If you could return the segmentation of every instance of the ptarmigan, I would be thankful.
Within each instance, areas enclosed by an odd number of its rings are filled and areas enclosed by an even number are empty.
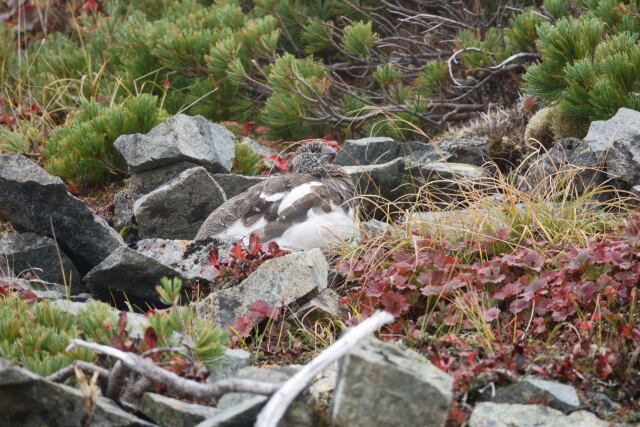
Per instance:
[[[331,240],[354,235],[356,208],[353,198],[355,190],[352,180],[343,168],[330,164],[337,154],[321,140],[314,140],[300,148],[292,160],[292,173],[271,177],[230,199],[210,214],[197,233],[195,240],[200,240],[211,237],[234,241],[245,239],[251,233],[258,233],[260,242],[276,241],[282,247],[297,249],[325,248]]]

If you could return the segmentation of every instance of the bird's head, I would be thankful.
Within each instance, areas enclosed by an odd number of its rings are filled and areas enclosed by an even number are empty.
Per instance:
[[[299,148],[292,160],[292,171],[298,173],[307,173],[323,169],[335,160],[336,152],[321,140],[313,140]]]

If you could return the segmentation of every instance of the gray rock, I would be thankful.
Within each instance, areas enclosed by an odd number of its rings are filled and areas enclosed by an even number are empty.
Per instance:
[[[29,291],[34,293],[38,298],[42,298],[54,300],[67,298],[67,292],[64,286],[56,283],[51,283],[36,279],[21,279],[13,277],[0,277],[0,286],[8,286],[14,290],[19,291]]]
[[[311,324],[317,320],[329,318],[338,319],[342,319],[346,318],[347,310],[339,304],[340,296],[333,290],[328,288],[323,290],[315,297],[301,307],[292,317],[305,324]]]
[[[310,251],[295,253],[269,260],[264,263],[246,279],[236,286],[220,289],[211,294],[196,304],[199,316],[204,317],[213,317],[217,324],[223,327],[231,325],[235,319],[248,313],[249,305],[259,300],[265,301],[272,307],[277,308],[291,304],[311,294],[318,293],[327,287],[328,265],[323,253],[317,248]]]
[[[250,366],[239,369],[234,376],[235,378],[246,379],[257,381],[273,383],[281,383],[287,381],[297,370],[296,368],[286,367],[263,368]],[[216,408],[224,410],[233,407],[245,401],[252,399],[255,395],[251,393],[228,393],[221,397]]]
[[[277,151],[251,138],[247,137],[243,137],[241,142],[247,143],[254,153],[264,157],[271,155],[278,155]]]
[[[254,425],[258,415],[262,409],[266,404],[268,400],[266,396],[256,396],[243,401],[236,405],[226,409],[222,410],[216,415],[196,425],[196,427],[248,427]]]
[[[338,153],[335,160],[335,164],[344,166],[349,165],[367,165],[387,163],[397,158],[400,151],[400,144],[391,138],[385,137],[370,137],[354,140],[346,140],[342,146],[342,148]]]
[[[84,400],[84,395],[79,389],[51,382],[29,371],[13,366],[0,358],[0,425],[8,427],[24,427],[57,426],[80,427],[88,425],[99,427],[134,426],[151,426],[155,425],[122,410],[109,400],[102,397],[98,397],[92,418],[88,420]]]
[[[442,150],[451,154],[449,161],[451,162],[468,164],[477,166],[481,166],[490,160],[489,151],[490,145],[489,138],[485,136],[470,136],[472,137],[455,138],[451,137],[438,141],[437,145]]]
[[[487,400],[499,403],[542,404],[561,411],[566,412],[573,410],[580,406],[580,401],[576,392],[572,386],[561,384],[556,382],[532,378],[525,378],[517,383],[507,387],[497,389],[494,396],[487,396]]]
[[[451,201],[464,196],[470,189],[479,189],[484,184],[489,183],[489,175],[485,170],[479,167],[468,164],[443,162],[430,162],[421,160],[419,161],[413,161],[409,163],[405,177],[406,182],[412,185],[406,190],[414,194],[417,190],[416,188],[410,189],[412,187],[420,187],[427,184],[427,193],[433,197],[433,200],[446,206]]]
[[[109,311],[116,318],[118,317],[121,311],[106,303],[93,300],[89,300],[81,302],[77,301],[72,301],[65,299],[60,299],[52,302],[53,305],[62,310],[75,316],[81,311],[93,306],[94,310],[98,306],[105,310]],[[127,322],[127,332],[129,337],[135,339],[144,339],[144,334],[149,324],[146,317],[142,314],[126,311],[122,311],[126,314]]]
[[[135,198],[132,192],[128,187],[115,194],[113,198],[114,214],[114,218],[113,222],[114,228],[120,232],[125,228],[130,227],[135,224],[135,219],[133,209]]]
[[[341,360],[332,409],[332,419],[335,426],[371,426],[376,425],[415,426],[417,421],[421,426],[445,426],[453,396],[453,380],[449,375],[435,367],[421,355],[411,350],[370,338],[352,350]]]
[[[209,257],[210,253],[213,248],[217,248],[221,257],[225,255],[233,245],[231,242],[224,242],[213,239],[208,239],[195,242],[188,240],[150,239],[145,239],[137,242],[136,249],[142,254],[174,270],[178,271],[183,278],[188,279],[194,279],[210,281],[216,277],[215,272],[210,268]]]
[[[242,193],[250,188],[268,178],[267,177],[261,176],[247,176],[236,174],[214,174],[213,177],[216,181],[223,189],[228,199]]]
[[[201,225],[211,212],[227,200],[222,189],[208,172],[202,167],[196,167],[183,172],[167,183],[136,200],[133,207],[135,217],[139,230],[140,237],[145,238],[190,239],[194,237]]]
[[[443,162],[449,160],[453,155],[445,151],[431,143],[429,143],[418,141],[412,141],[400,144],[400,152],[402,156],[411,160],[420,160],[432,162]]]
[[[179,162],[174,164],[167,166],[132,174],[127,181],[127,187],[114,195],[114,228],[119,231],[135,223],[133,207],[136,200],[152,191],[176,177],[183,171],[199,166],[191,162]]]
[[[206,167],[213,172],[230,172],[234,156],[235,136],[223,126],[211,123],[201,116],[190,116],[179,114],[167,121],[156,126],[147,134],[122,135],[114,143],[115,148],[122,154],[131,172],[139,172],[173,164],[182,161],[190,161]]]
[[[212,383],[222,379],[230,378],[235,375],[237,371],[250,365],[251,361],[251,354],[245,350],[239,349],[231,349],[227,348],[219,363],[207,367],[211,373],[207,379],[207,382]]]
[[[640,185],[637,185],[631,188],[631,192],[634,196],[639,197],[640,197]]]
[[[223,396],[218,403],[218,408],[222,410],[218,415],[201,423],[198,427],[231,427],[252,426],[261,410],[268,401],[267,396],[258,396],[248,393],[230,393]],[[279,425],[281,427],[316,426],[317,422],[313,413],[302,397],[298,397],[287,410]],[[282,382],[287,380],[294,374],[297,369],[292,367],[280,367],[269,369],[264,368],[249,367],[241,369],[235,377],[268,382]]]
[[[67,192],[62,180],[49,174],[25,157],[13,154],[2,154],[0,158],[0,217],[30,231],[52,237],[52,228],[58,242],[80,272],[84,274],[107,257],[112,252],[124,243],[120,236],[103,219],[92,213],[82,201]]]
[[[200,166],[198,164],[186,161],[182,161],[177,163],[161,167],[132,174],[127,182],[127,187],[131,189],[132,193],[136,199],[154,190],[175,178],[183,172],[185,171]]]
[[[149,302],[159,302],[158,295],[155,289],[162,277],[182,277],[178,271],[160,263],[149,257],[135,250],[122,246],[116,250],[101,263],[92,269],[83,279],[91,291],[102,299],[112,300],[112,292],[123,293],[130,297],[139,298]]]
[[[8,270],[20,275],[27,273],[32,274],[47,282],[71,285],[71,293],[76,294],[86,291],[81,282],[81,275],[66,254],[58,247],[53,239],[33,233],[21,233],[0,240],[0,265],[7,263]]]
[[[153,393],[147,392],[142,397],[139,410],[159,425],[175,427],[191,427],[201,422],[218,414],[220,411],[215,408],[202,405],[187,403],[179,400]]]
[[[404,169],[405,164],[404,159],[400,158],[383,164],[364,166],[346,166],[345,168],[356,186],[357,194],[365,196],[380,196],[387,200],[393,200],[402,195],[401,187],[403,179]]]
[[[609,423],[599,419],[594,415],[585,411],[576,411],[567,416],[557,410],[541,405],[505,404],[498,403],[484,402],[476,405],[469,420],[469,427],[538,427],[543,426],[566,427],[607,427]]]
[[[636,185],[640,180],[640,112],[626,108],[620,108],[616,114],[609,120],[592,122],[588,132],[584,139],[585,145],[584,149],[588,148],[595,156],[597,160],[603,162],[609,175],[631,186]],[[589,166],[591,165],[574,163],[579,166]]]

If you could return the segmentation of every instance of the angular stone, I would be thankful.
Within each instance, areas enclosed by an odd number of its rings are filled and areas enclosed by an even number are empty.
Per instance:
[[[314,249],[309,251],[290,254],[266,261],[247,278],[238,285],[217,290],[195,305],[200,317],[213,317],[216,323],[222,327],[226,327],[232,324],[235,319],[248,313],[249,305],[259,300],[266,301],[270,307],[277,308],[291,304],[304,297],[321,291],[327,287],[328,267],[326,259],[320,249]]]
[[[15,275],[28,273],[36,276],[46,282],[71,285],[71,293],[76,294],[87,291],[81,282],[81,275],[66,254],[58,247],[53,239],[33,233],[27,232],[0,239],[0,265],[7,263],[8,271],[13,271]]]
[[[163,426],[180,427],[191,427],[201,422],[218,414],[220,411],[213,407],[188,403],[175,399],[154,393],[145,392],[141,400],[140,407],[140,411],[159,425]]]
[[[385,137],[370,137],[354,140],[346,140],[342,146],[342,148],[338,153],[335,160],[335,164],[344,166],[349,165],[367,165],[387,163],[397,158],[399,154],[400,144],[391,138]]]
[[[160,302],[154,286],[159,285],[161,277],[179,277],[183,278],[179,272],[150,258],[135,250],[122,246],[116,250],[101,263],[92,269],[83,279],[91,291],[102,299],[112,300],[112,292],[122,293],[130,297],[139,298],[147,302]]]
[[[137,242],[136,249],[142,254],[180,273],[181,277],[188,279],[193,279],[211,281],[217,277],[215,273],[210,267],[209,256],[212,249],[217,248],[221,256],[224,256],[232,246],[232,242],[224,242],[214,239],[208,239],[195,242],[188,240],[150,239],[145,239]]]
[[[211,212],[227,200],[222,189],[208,172],[202,167],[196,167],[183,172],[167,183],[136,200],[133,207],[135,217],[139,230],[140,238],[192,239],[201,225]]]
[[[201,116],[190,116],[179,114],[167,121],[156,126],[147,134],[122,135],[114,143],[115,148],[122,154],[131,172],[139,172],[177,163],[181,161],[190,161],[201,165],[213,172],[229,172],[232,166],[232,161],[234,157],[235,138],[233,134],[223,126],[211,123]]]
[[[267,177],[261,176],[247,176],[236,174],[214,174],[213,177],[216,181],[223,189],[228,199],[242,193],[250,188],[268,178]]]
[[[272,148],[265,145],[251,138],[247,137],[243,137],[241,143],[247,143],[254,153],[264,157],[271,155],[278,155],[278,152]]]
[[[463,196],[468,190],[480,188],[482,184],[489,183],[489,175],[485,170],[479,167],[468,164],[443,162],[426,162],[422,160],[415,162],[410,162],[405,175],[406,181],[416,187],[427,185],[427,191],[433,198],[433,200],[445,206],[452,200]],[[416,190],[408,190],[406,191],[415,192]]]
[[[218,403],[218,409],[222,409],[218,415],[199,424],[200,427],[214,427],[249,426],[254,425],[257,416],[269,399],[265,396],[259,396],[249,393],[230,393],[223,396]],[[278,426],[283,427],[310,427],[318,425],[313,413],[303,398],[299,397],[290,405]],[[248,367],[240,370],[234,377],[269,382],[283,382],[287,380],[298,370],[294,367],[260,368]]]
[[[449,375],[435,367],[421,355],[411,350],[371,338],[361,343],[348,353],[340,362],[338,378],[332,406],[332,419],[335,426],[366,427],[374,425],[415,426],[418,421],[421,426],[445,426],[453,396],[453,379]]]
[[[32,292],[39,298],[51,299],[54,300],[67,298],[67,293],[64,286],[56,283],[50,283],[36,279],[21,279],[13,277],[0,277],[0,286],[8,287],[17,292]],[[0,267],[0,273],[2,273],[2,269]]]
[[[599,419],[594,415],[586,411],[576,411],[567,416],[555,409],[540,405],[506,404],[488,402],[484,402],[476,405],[469,420],[469,427],[536,427],[543,426],[566,427],[607,427],[609,423]]]
[[[356,186],[356,190],[357,194],[365,196],[380,196],[387,200],[394,200],[402,194],[400,187],[402,184],[405,162],[400,158],[383,164],[364,166],[346,166],[345,169]]]
[[[72,301],[65,299],[60,299],[52,302],[52,304],[62,310],[75,316],[82,310],[86,309],[88,305],[95,306],[99,306],[109,311],[117,318],[121,311],[104,302],[98,301],[92,299],[82,302],[76,301]],[[145,331],[149,325],[147,318],[142,314],[129,311],[122,311],[126,314],[127,322],[127,330],[129,338],[138,339],[143,339]]]
[[[306,324],[312,323],[317,320],[329,318],[338,319],[346,318],[346,309],[339,304],[340,296],[338,293],[331,289],[328,288],[323,290],[315,297],[301,307],[295,314],[294,318]]]
[[[507,387],[497,389],[494,397],[487,396],[487,400],[499,403],[542,404],[561,411],[566,412],[573,410],[580,406],[580,401],[576,392],[572,386],[561,384],[556,382],[532,378],[525,378],[517,383]]]
[[[402,156],[411,160],[420,160],[432,162],[443,162],[449,160],[453,155],[445,151],[431,143],[429,143],[418,141],[412,141],[400,144],[400,152]]]
[[[133,207],[136,200],[166,183],[179,175],[183,171],[200,166],[191,162],[180,162],[172,165],[132,174],[127,181],[127,187],[114,195],[114,228],[119,231],[125,227],[133,225],[135,221]]]
[[[455,138],[451,137],[438,141],[437,145],[442,150],[451,154],[449,162],[468,164],[480,167],[490,159],[489,154],[490,143],[488,137],[484,136],[470,136],[472,137]]]
[[[53,238],[52,229],[55,234],[55,238],[80,272],[84,274],[107,257],[112,252],[124,243],[121,237],[103,219],[92,213],[82,201],[68,193],[61,179],[51,175],[25,157],[13,154],[2,154],[0,158],[0,217],[30,231]]]
[[[64,385],[51,382],[29,371],[13,366],[5,360],[0,359],[0,417],[0,425],[7,427],[54,426],[82,427],[89,425],[98,427],[151,426],[155,425],[122,410],[111,401],[98,396],[92,417],[88,419],[83,393],[78,389]]]
[[[236,373],[239,370],[250,365],[251,361],[251,354],[245,350],[239,349],[231,349],[227,348],[220,361],[214,365],[208,366],[210,374],[207,380],[208,383],[212,383],[219,380],[233,377]]]
[[[620,108],[610,120],[592,122],[584,141],[599,162],[603,162],[609,175],[631,186],[636,185],[640,180],[640,112],[626,108]],[[578,166],[591,166],[582,164]]]

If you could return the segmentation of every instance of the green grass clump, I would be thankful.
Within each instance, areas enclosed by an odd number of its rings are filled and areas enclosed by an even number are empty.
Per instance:
[[[121,105],[108,106],[92,101],[84,102],[75,116],[64,126],[56,130],[46,142],[43,148],[43,154],[48,172],[64,178],[68,181],[84,185],[94,185],[106,182],[126,169],[124,160],[114,147],[113,142],[121,135],[147,132],[168,116],[159,106],[157,98],[147,93],[126,99]]]
[[[50,301],[32,301],[10,292],[0,293],[0,356],[43,376],[49,375],[67,366],[76,360],[97,362],[94,351],[79,347],[67,352],[66,349],[71,339],[80,339],[101,344],[119,347],[126,344],[126,350],[140,353],[156,347],[185,348],[191,359],[211,363],[224,353],[226,335],[224,331],[216,327],[211,320],[197,318],[193,308],[179,305],[182,282],[178,279],[163,279],[159,287],[162,302],[173,305],[170,309],[158,311],[148,315],[148,325],[143,339],[130,339],[131,326],[123,320],[124,316],[103,302],[89,302],[74,315]],[[171,358],[172,352],[165,352],[164,357]]]

